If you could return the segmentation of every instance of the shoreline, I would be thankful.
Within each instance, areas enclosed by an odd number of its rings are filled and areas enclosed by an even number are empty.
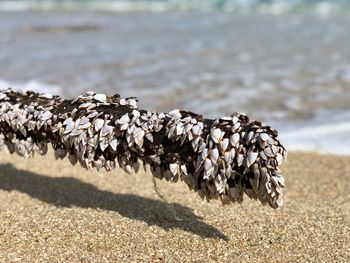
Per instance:
[[[350,241],[350,171],[349,156],[321,155],[313,153],[290,152],[287,162],[281,167],[286,180],[285,203],[281,209],[275,210],[250,200],[246,195],[242,205],[222,206],[219,201],[207,202],[203,201],[194,193],[188,190],[185,184],[180,182],[173,184],[162,181],[158,183],[167,200],[172,204],[183,221],[174,220],[165,203],[158,198],[154,192],[150,174],[142,171],[138,174],[128,175],[122,172],[100,173],[93,171],[86,171],[77,166],[73,167],[67,160],[55,161],[52,153],[44,157],[39,156],[25,160],[17,156],[0,152],[0,261],[49,261],[94,261],[104,259],[108,261],[194,262],[214,261],[229,262],[271,262],[320,261],[345,262],[350,256],[350,252],[346,246]]]

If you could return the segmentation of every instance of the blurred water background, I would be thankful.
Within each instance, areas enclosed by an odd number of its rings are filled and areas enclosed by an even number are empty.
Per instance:
[[[278,129],[282,140],[289,150],[316,151],[326,153],[350,154],[350,0],[325,1],[315,0],[185,0],[151,1],[95,1],[63,0],[0,1],[0,88],[29,89],[73,97],[87,90],[92,90],[109,94],[119,93],[123,96],[136,96],[140,98],[139,107],[155,110],[168,111],[175,108],[190,110],[211,118],[229,114],[235,111],[245,112],[253,119],[259,119]]]

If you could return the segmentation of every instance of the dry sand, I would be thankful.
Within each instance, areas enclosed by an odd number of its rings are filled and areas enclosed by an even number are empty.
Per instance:
[[[36,262],[40,261],[49,262],[65,261],[74,262],[211,262],[350,262],[350,157],[324,156],[313,154],[290,154],[288,161],[283,168],[286,180],[285,206],[277,211],[246,198],[242,205],[223,206],[218,202],[209,203],[202,201],[182,183],[173,184],[165,182],[158,183],[168,199],[173,204],[183,221],[179,222],[175,221],[166,205],[155,195],[150,174],[142,172],[136,175],[127,175],[121,172],[102,174],[73,167],[66,161],[55,161],[51,155],[27,160],[1,152],[0,157],[0,262]]]

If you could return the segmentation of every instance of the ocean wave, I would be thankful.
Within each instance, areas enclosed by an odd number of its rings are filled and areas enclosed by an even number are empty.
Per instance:
[[[287,150],[291,151],[314,152],[325,154],[333,154],[350,155],[350,119],[337,122],[323,123],[318,124],[314,123],[310,123],[307,125],[294,125],[287,128],[280,129],[279,137],[284,145],[286,145]]]
[[[57,9],[72,10],[86,10],[119,12],[142,11],[162,12],[172,10],[188,10],[211,11],[218,11],[216,10],[231,12],[231,11],[246,12],[254,11],[257,12],[276,13],[276,14],[289,12],[302,11],[309,11],[322,14],[327,14],[335,12],[342,12],[350,10],[350,0],[336,0],[332,1],[316,0],[273,0],[269,1],[263,0],[170,0],[166,1],[152,0],[147,1],[139,0],[120,1],[116,0],[103,1],[81,0],[31,0],[27,1],[19,0],[10,1],[6,0],[0,1],[0,11],[15,11],[38,10],[53,10]]]

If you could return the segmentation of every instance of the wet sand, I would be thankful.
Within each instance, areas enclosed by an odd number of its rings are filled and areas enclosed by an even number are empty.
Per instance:
[[[128,175],[119,171],[107,174],[84,170],[79,167],[73,167],[66,161],[55,161],[52,155],[26,160],[0,152],[0,262],[63,262],[215,262],[350,262],[350,157],[332,156],[323,156],[315,154],[289,154],[288,162],[282,167],[286,178],[285,206],[277,211],[246,198],[242,205],[223,206],[218,202],[207,203],[188,190],[186,185],[182,183],[173,184],[161,181],[158,186],[172,204],[183,221],[176,221],[164,202],[155,195],[150,174],[142,172],[136,175]]]

